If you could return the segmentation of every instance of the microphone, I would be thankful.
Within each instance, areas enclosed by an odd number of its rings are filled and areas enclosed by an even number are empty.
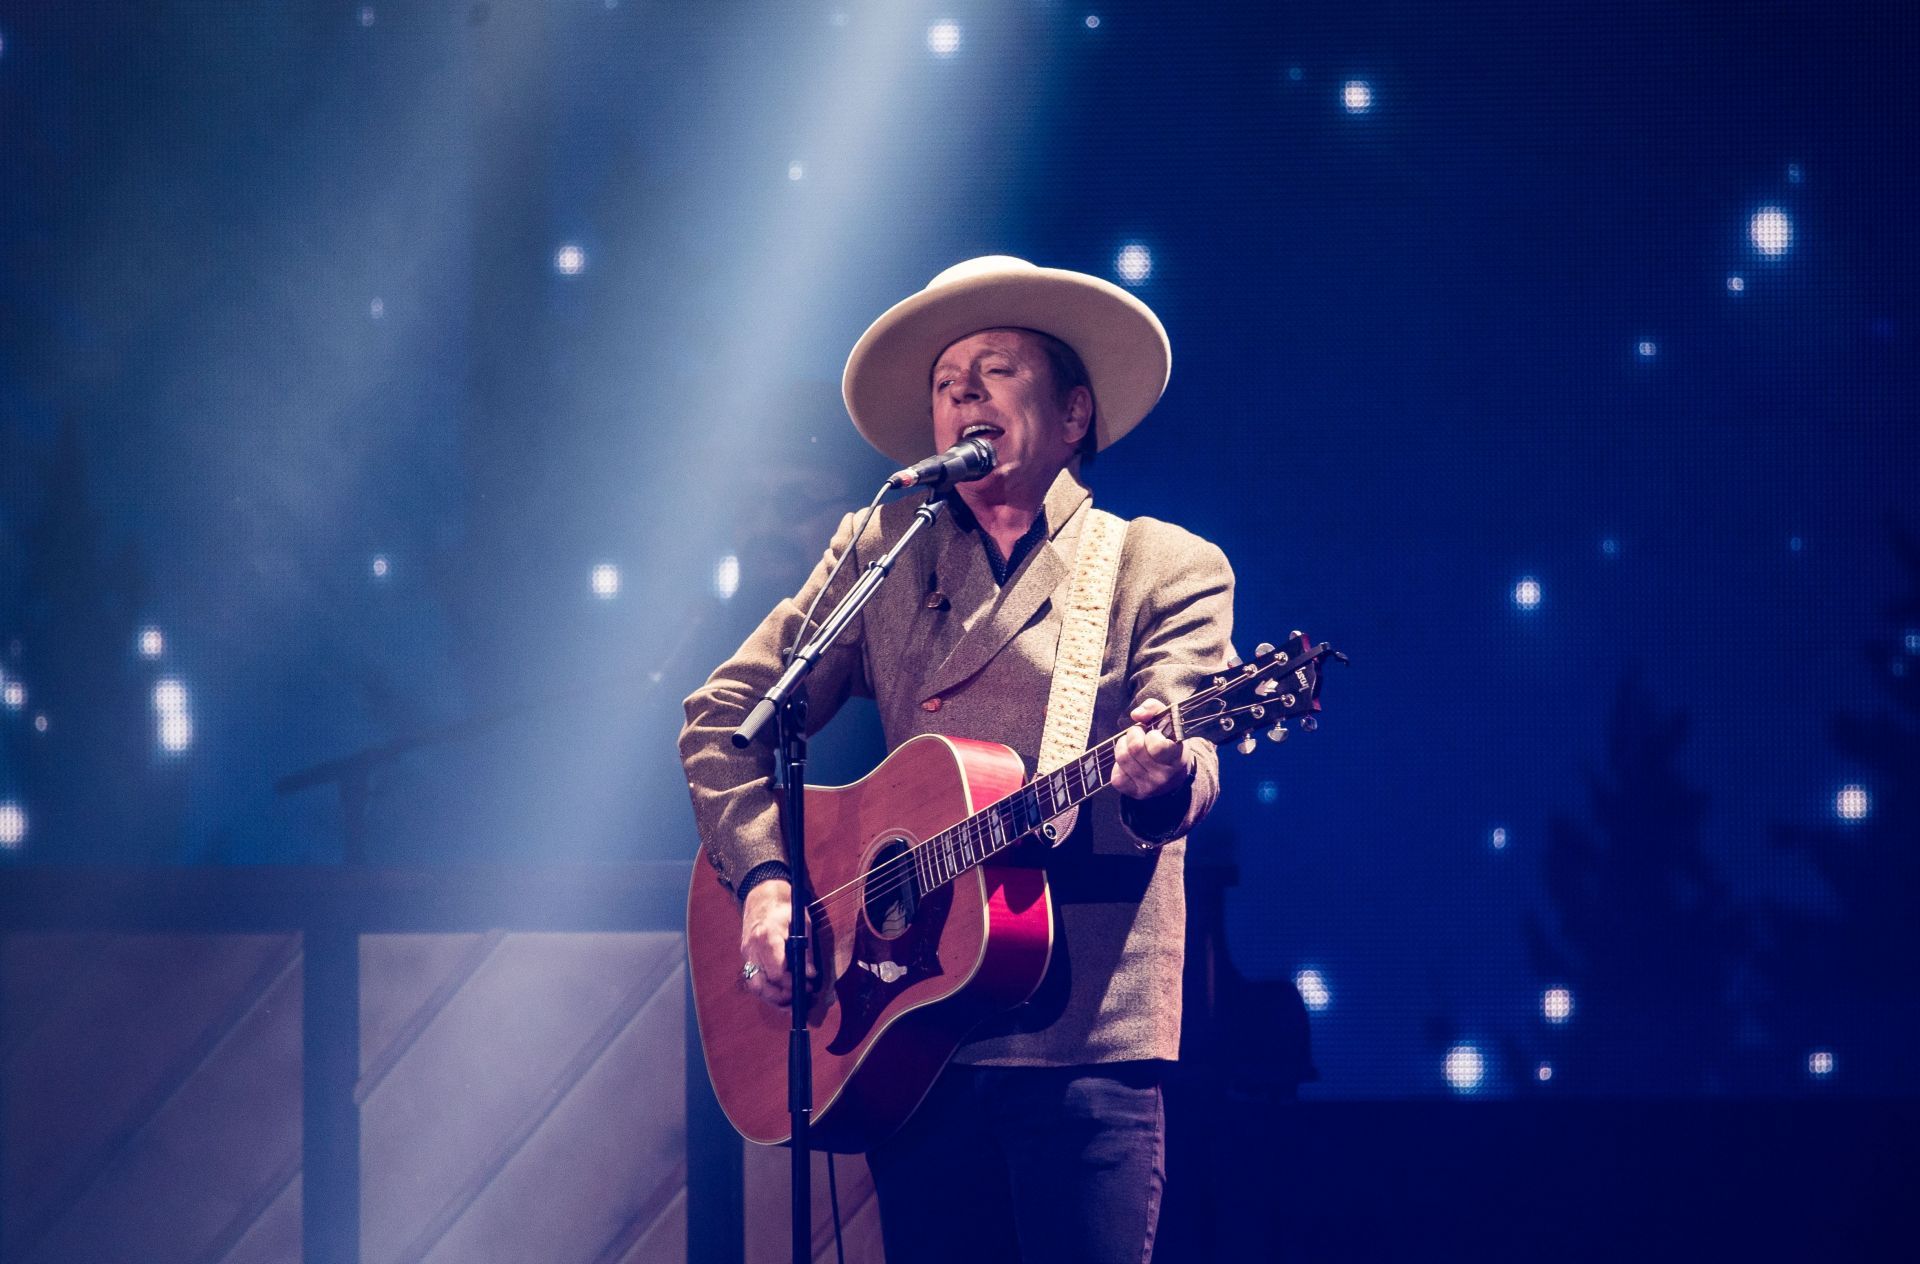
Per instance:
[[[911,467],[897,471],[886,481],[889,488],[906,488],[972,481],[983,477],[993,469],[997,458],[995,448],[983,438],[975,437],[956,444],[941,454],[925,459]]]

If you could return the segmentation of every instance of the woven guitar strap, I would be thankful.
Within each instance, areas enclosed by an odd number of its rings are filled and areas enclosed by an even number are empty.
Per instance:
[[[1036,763],[1037,776],[1053,771],[1084,753],[1088,742],[1108,632],[1112,597],[1127,528],[1126,521],[1089,505],[1088,520],[1081,531],[1073,575],[1069,584],[1042,738]],[[1071,835],[1079,810],[1077,806],[1051,821],[1056,843]]]

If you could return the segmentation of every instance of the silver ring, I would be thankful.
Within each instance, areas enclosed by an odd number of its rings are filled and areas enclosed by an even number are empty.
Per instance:
[[[760,968],[756,963],[749,961],[741,969],[740,976],[743,981],[751,981],[759,972]]]

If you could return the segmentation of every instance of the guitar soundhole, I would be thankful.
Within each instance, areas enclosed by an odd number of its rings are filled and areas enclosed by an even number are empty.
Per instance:
[[[864,906],[867,919],[876,934],[889,939],[903,934],[910,926],[918,910],[921,895],[909,845],[904,839],[893,839],[885,843],[874,855],[867,873],[864,890]]]

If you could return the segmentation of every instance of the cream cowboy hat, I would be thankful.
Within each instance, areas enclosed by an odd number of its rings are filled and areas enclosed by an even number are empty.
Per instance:
[[[905,466],[931,454],[930,375],[935,358],[953,342],[983,329],[1009,327],[1040,330],[1072,346],[1086,367],[1096,404],[1096,445],[1102,450],[1125,435],[1147,415],[1162,395],[1170,374],[1170,344],[1162,323],[1142,301],[1109,281],[1083,273],[1041,267],[1010,256],[985,256],[959,263],[935,276],[924,289],[891,307],[864,332],[851,352],[843,376],[843,398],[856,428],[880,452]]]

